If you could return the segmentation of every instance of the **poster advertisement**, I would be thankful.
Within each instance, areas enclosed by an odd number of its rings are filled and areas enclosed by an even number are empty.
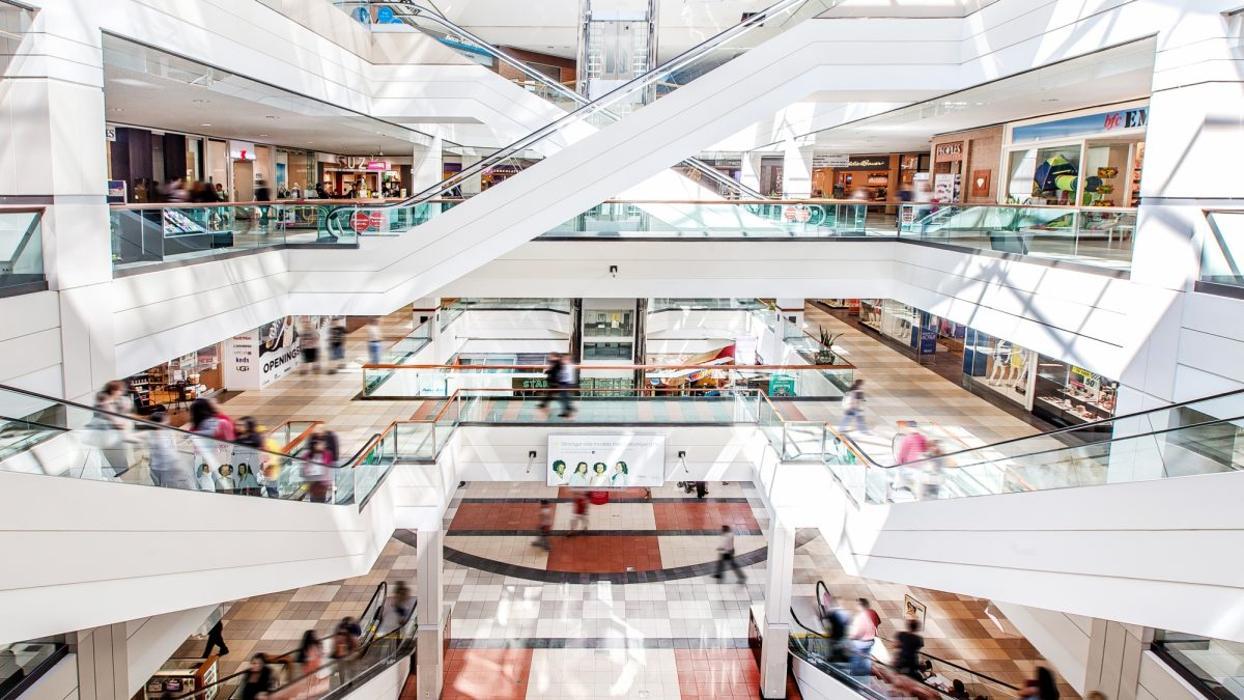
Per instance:
[[[235,391],[259,389],[288,374],[300,362],[295,317],[284,317],[258,328],[232,337],[226,343],[224,361],[224,383],[227,390]]]
[[[958,193],[959,175],[954,173],[938,173],[934,175],[933,196],[934,201],[942,203],[958,202]]]
[[[665,435],[618,433],[614,434],[601,434],[549,435],[547,453],[547,485],[600,489],[630,487],[656,487],[664,484],[665,470]]]

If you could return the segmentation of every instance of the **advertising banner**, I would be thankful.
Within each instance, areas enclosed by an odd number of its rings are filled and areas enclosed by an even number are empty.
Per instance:
[[[664,484],[665,468],[665,435],[619,433],[588,435],[549,435],[547,454],[547,485],[600,489],[630,487],[656,487]]]
[[[265,386],[289,373],[300,363],[300,355],[298,345],[298,334],[296,328],[295,317],[288,316],[263,325],[258,329],[260,386]]]

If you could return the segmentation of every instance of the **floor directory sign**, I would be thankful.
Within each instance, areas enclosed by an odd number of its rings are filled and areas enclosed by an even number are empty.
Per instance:
[[[665,466],[665,435],[619,433],[615,434],[584,434],[550,435],[548,439],[547,463],[547,485],[590,488],[655,487],[664,484]]]

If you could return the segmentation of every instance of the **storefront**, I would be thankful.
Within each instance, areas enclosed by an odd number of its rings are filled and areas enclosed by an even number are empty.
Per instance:
[[[890,299],[859,299],[860,323],[914,350],[920,348],[920,310]]]
[[[1148,104],[1140,102],[1093,109],[1056,117],[1015,122],[1006,126],[1002,163],[1006,182],[1002,191],[1007,203],[1050,204],[1113,207],[1136,207],[1139,202],[1139,187],[1144,155],[1144,143]]]
[[[898,177],[897,169],[892,169],[897,157],[889,154],[852,156],[843,160],[836,160],[837,156],[813,156],[812,191],[815,196],[883,203],[890,199],[892,179],[896,181]]]
[[[400,166],[391,159],[373,158],[362,156],[344,156],[320,153],[317,157],[321,167],[320,179],[331,196],[348,197],[353,190],[358,198],[377,198],[385,196],[400,197],[404,189],[408,192],[409,165]]]
[[[1003,133],[1001,126],[938,135],[933,138],[931,151],[932,171],[930,187],[932,200],[937,202],[974,203],[996,203],[997,178],[995,172],[998,162]]]
[[[185,410],[194,399],[212,396],[224,388],[221,363],[223,343],[216,343],[126,378],[136,412],[140,415],[146,415],[161,407],[165,410],[174,411]]]
[[[1060,426],[1072,426],[1113,417],[1119,384],[1083,368],[1048,357],[1003,339],[994,337],[972,328],[967,328],[964,341],[963,371],[966,385],[1003,397],[1051,423]]]

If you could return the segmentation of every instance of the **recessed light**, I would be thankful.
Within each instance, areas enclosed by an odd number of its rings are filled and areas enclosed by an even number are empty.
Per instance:
[[[267,137],[270,135],[261,133],[261,134],[257,135],[262,138],[263,137]]]
[[[201,123],[200,126],[205,127],[209,127],[213,125],[210,123]]]

